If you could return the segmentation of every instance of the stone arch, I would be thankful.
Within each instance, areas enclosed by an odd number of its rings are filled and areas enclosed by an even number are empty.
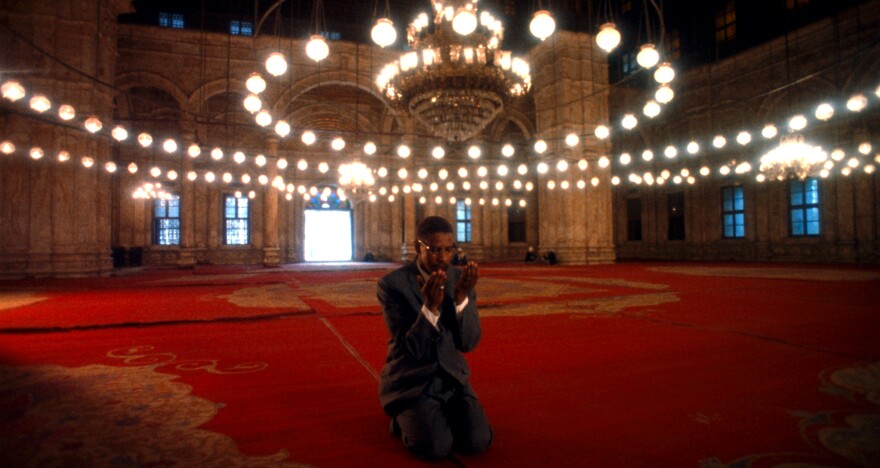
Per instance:
[[[363,86],[360,81],[364,81],[360,75],[347,70],[334,70],[311,74],[297,81],[280,94],[278,98],[271,106],[272,112],[277,112],[282,104],[296,101],[302,95],[312,90],[323,86],[334,85],[355,87],[367,93],[383,103],[390,112],[397,114],[385,99],[370,86]],[[366,83],[372,83],[371,78],[367,76]]]
[[[116,87],[125,91],[138,87],[151,88],[155,88],[163,91],[170,95],[177,103],[180,109],[185,111],[191,109],[188,105],[189,99],[180,87],[176,83],[161,75],[149,72],[132,72],[117,76],[115,82]]]
[[[487,132],[491,139],[497,140],[501,137],[501,133],[506,129],[509,123],[513,123],[523,134],[525,140],[531,140],[535,134],[535,128],[533,123],[526,113],[518,109],[506,109],[502,115],[491,124]]]
[[[204,84],[198,88],[186,99],[187,109],[197,113],[201,105],[211,98],[217,95],[229,93],[238,94],[245,94],[246,87],[244,82],[240,80],[223,78],[211,81]]]

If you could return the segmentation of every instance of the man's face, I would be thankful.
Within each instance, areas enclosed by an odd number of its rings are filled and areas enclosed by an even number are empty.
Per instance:
[[[454,245],[451,233],[435,233],[418,240],[415,245],[421,267],[428,272],[432,272],[436,270],[447,270],[454,251]]]

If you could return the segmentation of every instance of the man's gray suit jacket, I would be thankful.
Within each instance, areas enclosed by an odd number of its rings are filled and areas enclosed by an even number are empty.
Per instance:
[[[481,337],[480,321],[477,311],[475,290],[470,292],[467,305],[461,314],[456,314],[454,303],[454,288],[462,273],[457,267],[449,267],[439,318],[436,329],[421,312],[423,301],[418,281],[419,271],[415,263],[410,263],[386,275],[379,281],[377,294],[383,310],[383,316],[390,333],[387,356],[380,378],[380,401],[385,411],[393,416],[427,393],[436,376],[441,375],[441,369],[461,385],[466,392],[476,397],[469,383],[470,369],[462,353],[472,350],[478,343]]]

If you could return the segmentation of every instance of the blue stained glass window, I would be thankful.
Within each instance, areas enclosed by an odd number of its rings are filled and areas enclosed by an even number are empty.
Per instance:
[[[790,182],[790,236],[817,236],[821,234],[821,218],[819,205],[820,195],[820,188],[818,179],[813,178],[809,178],[803,181],[794,180]]]
[[[224,243],[227,245],[247,245],[249,242],[249,200],[246,196],[237,198],[233,195],[225,195],[224,226]]]
[[[180,241],[179,196],[174,194],[170,199],[158,199],[154,200],[153,226],[153,245],[179,245]]]
[[[723,229],[723,237],[728,238],[745,238],[744,221],[744,192],[742,187],[734,186],[736,187],[722,187],[722,207]]]
[[[471,216],[471,207],[463,201],[457,201],[456,206],[456,236],[457,242],[471,242],[472,235]]]

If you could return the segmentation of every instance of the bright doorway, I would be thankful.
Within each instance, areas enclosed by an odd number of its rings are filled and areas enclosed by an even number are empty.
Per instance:
[[[305,233],[304,256],[306,262],[351,261],[353,256],[352,227],[352,211],[350,210],[306,209],[305,214]]]

